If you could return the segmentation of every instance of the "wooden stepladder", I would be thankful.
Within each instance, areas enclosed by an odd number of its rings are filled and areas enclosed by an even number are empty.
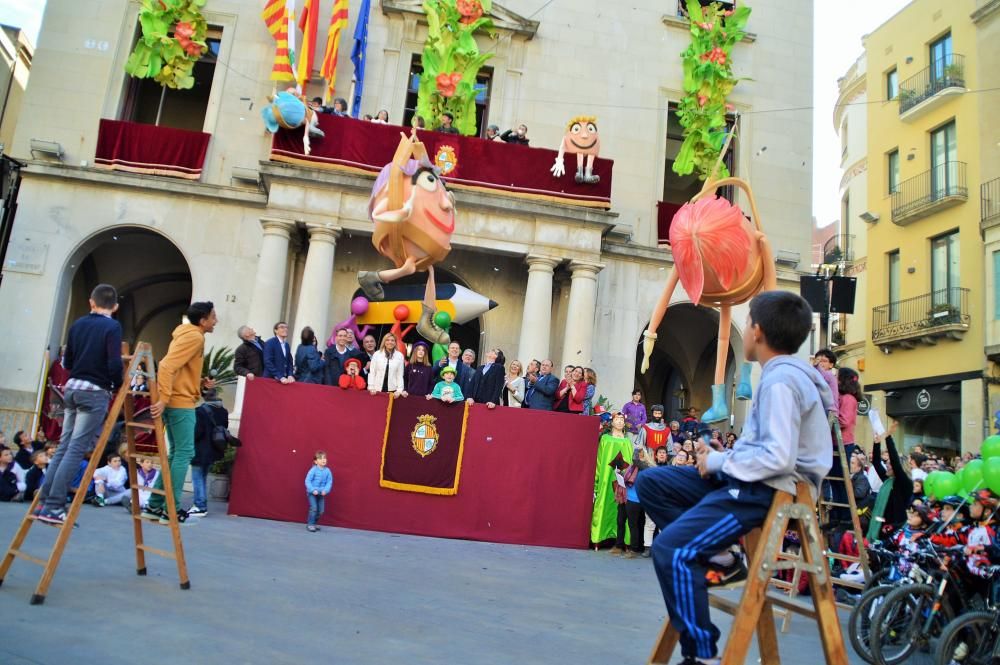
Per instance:
[[[145,422],[135,422],[136,412],[135,401],[137,397],[147,397],[155,404],[159,398],[154,361],[151,347],[148,343],[140,342],[134,355],[129,356],[126,351],[124,358],[128,363],[123,383],[113,400],[88,465],[66,513],[65,523],[54,527],[60,530],[47,559],[34,557],[21,549],[30,530],[37,521],[34,510],[39,501],[38,496],[33,500],[0,565],[0,586],[15,558],[21,558],[43,567],[43,574],[31,598],[31,604],[42,604],[65,549],[92,480],[120,414],[124,411],[124,429],[128,446],[128,472],[131,490],[131,509],[134,527],[136,568],[137,575],[146,575],[145,553],[150,553],[174,559],[177,564],[181,590],[190,588],[173,491],[162,419],[157,417]],[[173,552],[144,545],[136,467],[138,457],[158,457],[164,490],[143,487],[143,490],[164,496],[173,546]],[[157,451],[154,455],[138,454],[136,450],[136,430],[154,432]],[[138,389],[142,384],[146,385],[146,390]]]
[[[825,548],[808,486],[800,481],[794,498],[786,492],[776,492],[766,520],[760,529],[755,529],[746,536],[747,549],[753,553],[748,578],[739,604],[711,590],[709,594],[710,605],[735,617],[722,656],[722,665],[741,665],[746,661],[751,640],[756,631],[762,665],[780,665],[773,608],[780,607],[817,621],[827,665],[847,665],[848,658],[837,614],[828,566],[824,556]],[[808,575],[812,604],[768,590],[774,571],[792,569]],[[667,618],[649,659],[649,665],[668,665],[680,635]],[[780,555],[786,531],[791,525],[802,543],[802,556],[793,560],[782,559]]]

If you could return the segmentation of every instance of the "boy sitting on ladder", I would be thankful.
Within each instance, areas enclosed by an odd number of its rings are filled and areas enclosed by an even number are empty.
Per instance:
[[[763,292],[752,300],[743,339],[745,360],[759,362],[764,371],[743,432],[730,451],[711,450],[703,441],[697,443],[697,468],[682,466],[655,467],[640,474],[636,486],[641,505],[661,531],[653,543],[652,555],[671,623],[679,632],[684,665],[717,665],[719,630],[710,620],[705,560],[733,545],[743,535],[764,523],[776,489],[795,495],[797,481],[807,481],[814,496],[833,463],[827,411],[833,397],[819,373],[794,355],[812,330],[813,316],[809,305],[797,294],[779,291]]]

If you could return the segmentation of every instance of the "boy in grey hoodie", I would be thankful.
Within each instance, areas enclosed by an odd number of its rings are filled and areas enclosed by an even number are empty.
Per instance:
[[[812,326],[812,310],[799,295],[775,290],[760,294],[750,303],[750,313],[743,336],[745,358],[762,364],[762,377],[743,434],[729,451],[713,450],[700,441],[697,448],[697,468],[672,466],[649,469],[638,476],[636,489],[643,508],[661,530],[652,547],[655,568],[672,625],[679,630],[684,665],[717,664],[719,630],[710,621],[704,560],[737,542],[738,538],[764,522],[776,489],[794,494],[796,481],[805,480],[815,496],[833,461],[827,413],[833,398],[823,378],[805,362],[792,356],[807,338]]]

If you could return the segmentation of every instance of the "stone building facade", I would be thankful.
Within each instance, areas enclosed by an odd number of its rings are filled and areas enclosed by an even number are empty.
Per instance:
[[[122,321],[128,338],[149,340],[162,351],[187,299],[212,299],[221,322],[207,346],[236,346],[236,327],[249,321],[266,338],[278,318],[322,330],[347,316],[357,270],[386,265],[372,248],[366,207],[374,178],[267,161],[270,138],[263,131],[258,110],[273,87],[268,77],[274,45],[259,16],[261,2],[210,0],[204,10],[216,40],[197,103],[163,96],[157,105],[122,70],[135,38],[139,3],[127,0],[85,0],[48,4],[12,154],[25,159],[17,219],[0,289],[6,343],[0,350],[0,395],[6,405],[28,405],[38,387],[41,355],[61,342],[70,319],[85,310],[86,290],[95,280],[110,281],[123,289]],[[454,280],[500,303],[479,320],[480,348],[497,347],[522,360],[544,357],[597,369],[599,391],[619,406],[636,384],[647,388],[647,401],[708,408],[718,315],[687,303],[682,291],[663,324],[651,374],[638,377],[636,358],[641,334],[671,266],[669,252],[658,247],[657,201],[681,202],[699,183],[674,177],[669,166],[679,146],[669,106],[683,95],[680,54],[689,40],[676,3],[640,0],[626,7],[590,0],[544,7],[527,0],[493,3],[498,38],[481,37],[480,48],[496,52],[487,67],[486,123],[506,128],[526,123],[533,146],[557,147],[567,119],[582,112],[598,116],[603,156],[615,160],[611,211],[516,199],[499,192],[458,192],[459,226],[439,281]],[[752,182],[764,226],[774,246],[782,288],[797,289],[799,269],[808,269],[811,231],[812,4],[753,0],[748,37],[733,54],[741,81],[731,99],[739,113],[734,172]],[[100,118],[139,121],[136,108],[153,108],[161,124],[211,133],[203,174],[197,181],[109,171],[93,165]],[[393,120],[404,117],[414,61],[427,34],[418,0],[372,2],[362,113],[386,108]],[[348,90],[354,14],[341,45],[338,89]],[[30,139],[58,142],[65,153],[60,160],[30,155]],[[733,355],[738,356],[745,306],[734,313]],[[259,173],[259,184],[235,177],[234,170]]]

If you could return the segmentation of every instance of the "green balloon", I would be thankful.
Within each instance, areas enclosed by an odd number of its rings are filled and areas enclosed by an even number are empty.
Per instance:
[[[1000,457],[1000,435],[993,435],[984,440],[981,449],[981,456],[984,461],[992,458]]]
[[[926,496],[934,498],[942,498],[937,492],[936,484],[938,480],[943,472],[939,471],[933,471],[927,475],[923,482],[924,492]]]
[[[984,462],[983,471],[983,478],[987,487],[995,493],[1000,494],[1000,457],[994,457]]]
[[[436,365],[442,358],[446,357],[447,353],[447,346],[440,344],[434,344],[432,348],[431,353],[432,363]]]
[[[434,323],[439,327],[445,330],[449,330],[452,322],[451,316],[448,312],[444,311],[440,311],[435,314],[434,319]]]
[[[977,459],[969,462],[963,467],[959,473],[962,488],[966,493],[971,493],[983,488],[983,471],[984,461]]]
[[[934,483],[935,495],[939,498],[950,496],[957,495],[961,492],[961,488],[959,478],[954,473],[945,471]]]

